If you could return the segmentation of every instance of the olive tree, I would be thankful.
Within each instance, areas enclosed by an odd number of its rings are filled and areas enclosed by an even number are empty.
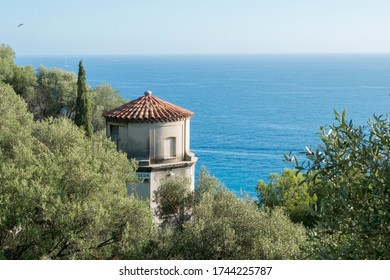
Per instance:
[[[390,123],[388,117],[382,116],[374,116],[373,120],[369,120],[365,126],[355,126],[351,120],[347,122],[345,110],[342,114],[335,112],[336,124],[321,128],[320,137],[322,144],[315,149],[307,148],[304,162],[299,162],[296,156],[290,158],[299,170],[307,173],[306,181],[314,185],[319,198],[318,203],[318,225],[312,233],[314,244],[313,254],[318,258],[331,259],[390,259],[390,136]]]
[[[105,259],[140,258],[144,246],[148,241],[152,223],[152,216],[146,203],[135,198],[127,196],[126,183],[135,181],[136,162],[128,160],[125,154],[117,152],[113,143],[104,137],[93,135],[87,138],[82,129],[77,127],[67,118],[51,118],[34,123],[25,103],[8,85],[0,84],[0,130],[0,259]]]
[[[105,119],[102,115],[102,113],[109,110],[120,106],[124,104],[125,100],[121,97],[119,93],[108,84],[102,84],[93,89],[92,94],[92,123],[95,131],[99,131],[105,129]]]
[[[276,209],[272,211],[260,211],[253,200],[239,198],[220,184],[218,180],[212,176],[203,168],[200,174],[196,190],[192,197],[191,219],[185,220],[179,229],[165,224],[157,231],[155,241],[150,243],[148,254],[148,258],[181,259],[301,259],[305,257],[302,247],[306,245],[306,235],[305,228],[301,225],[292,223],[282,209]],[[175,205],[179,205],[184,200],[176,199]],[[187,193],[183,193],[182,199],[188,199]],[[179,193],[174,191],[175,197]],[[188,202],[185,207],[189,208]]]
[[[60,69],[51,69],[40,66],[37,72],[37,89],[34,98],[29,103],[30,111],[33,112],[36,119],[43,119],[49,117],[67,116],[69,118],[74,117],[77,93],[77,76],[73,73],[64,71]]]
[[[180,230],[184,230],[184,223],[189,217],[189,213],[191,209],[192,193],[190,189],[190,179],[185,177],[168,177],[163,181],[161,185],[154,193],[154,201],[157,205],[155,211],[156,216],[166,223],[170,223],[177,226]]]
[[[11,47],[4,45],[0,45],[0,82],[3,82],[12,86],[13,90],[19,95],[23,97],[27,102],[31,102],[30,101],[35,92],[37,78],[35,74],[34,69],[30,66],[25,66],[21,67],[15,64],[15,54]]]

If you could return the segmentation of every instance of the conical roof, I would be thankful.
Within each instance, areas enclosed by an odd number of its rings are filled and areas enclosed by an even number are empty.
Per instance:
[[[137,99],[109,111],[103,113],[104,117],[109,120],[120,120],[128,122],[143,122],[147,123],[158,122],[173,122],[182,120],[191,117],[194,113],[153,96],[151,91],[146,91],[143,96]]]

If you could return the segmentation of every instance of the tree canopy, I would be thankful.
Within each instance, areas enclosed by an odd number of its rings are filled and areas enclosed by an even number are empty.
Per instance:
[[[112,142],[103,137],[95,135],[89,138],[67,118],[51,118],[34,123],[25,103],[13,90],[9,85],[0,84],[0,117],[2,121],[0,125],[0,186],[0,259],[107,259],[128,257],[137,259],[148,237],[152,224],[152,216],[146,203],[135,198],[126,196],[126,182],[134,182],[135,178],[136,162],[128,160],[125,154],[118,153]]]
[[[34,112],[35,119],[43,119],[51,116],[53,117],[66,116],[70,118],[74,117],[75,106],[77,94],[77,79],[74,73],[64,71],[60,69],[51,69],[40,66],[37,72],[37,87],[34,98],[30,102],[30,111]]]
[[[95,131],[105,130],[106,126],[105,125],[106,122],[104,116],[103,118],[102,113],[109,110],[120,106],[124,104],[125,100],[121,97],[119,93],[108,84],[103,83],[92,90],[92,123]]]
[[[15,54],[11,47],[4,45],[0,45],[0,82],[3,82],[12,86],[13,90],[19,95],[20,95],[28,102],[31,100],[35,90],[37,78],[32,67],[28,66],[21,67],[15,64]]]
[[[306,174],[306,181],[314,185],[315,191],[318,195],[318,225],[311,234],[314,241],[313,256],[325,259],[390,259],[390,253],[390,130],[389,118],[383,116],[374,116],[374,120],[369,120],[366,126],[355,126],[352,121],[347,121],[345,110],[342,114],[335,112],[336,124],[321,128],[320,138],[323,143],[314,150],[308,148],[303,162],[299,163],[297,157],[293,158],[297,168]]]
[[[316,217],[317,195],[314,191],[312,185],[305,182],[305,177],[300,173],[295,170],[285,169],[281,175],[277,174],[270,174],[270,179],[267,185],[263,180],[260,180],[256,188],[258,199],[258,204],[261,209],[272,209],[276,207],[282,207],[289,216],[292,221],[296,223],[302,223],[308,227],[313,227],[316,222]]]
[[[91,126],[90,135],[93,127],[94,132],[105,129],[105,120],[102,116],[103,112],[119,106],[125,103],[125,101],[116,90],[107,84],[102,84],[91,90],[86,81],[85,70],[81,62],[78,77],[74,73],[55,68],[47,68],[41,65],[35,73],[33,68],[30,66],[21,67],[15,64],[15,54],[11,47],[4,45],[0,45],[0,81],[10,85],[16,93],[22,97],[27,102],[29,111],[33,113],[35,120],[42,120],[49,117],[58,117],[65,116],[79,122],[87,116]],[[76,119],[76,113],[77,109],[79,113]],[[86,128],[90,128],[89,124]]]
[[[180,227],[169,226],[165,223],[157,233],[156,241],[151,244],[149,258],[184,259],[300,259],[305,257],[302,248],[306,243],[306,234],[304,226],[292,223],[282,209],[276,209],[272,212],[259,210],[253,200],[239,198],[221,185],[215,177],[210,176],[206,170],[202,169],[195,193],[191,194],[185,191],[189,187],[184,185],[184,181],[172,179],[165,183],[177,186],[181,184],[180,191],[175,191],[172,199],[162,201],[160,211],[168,216],[177,213],[180,208],[185,209],[191,213],[191,219],[182,219]],[[178,219],[173,219],[175,226]],[[180,207],[166,207],[173,205]],[[166,185],[165,190],[170,189]]]

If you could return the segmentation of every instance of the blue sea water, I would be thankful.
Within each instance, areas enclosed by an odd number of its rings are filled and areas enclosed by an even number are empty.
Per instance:
[[[390,105],[390,55],[339,54],[341,55],[237,55],[225,56],[221,55],[199,56],[98,56],[71,57],[59,56],[22,56],[15,58],[18,65],[32,65],[35,69],[40,65],[59,68],[77,73],[78,63],[82,57],[87,75],[87,82],[93,87],[103,83],[108,83],[118,90],[125,99],[131,100],[143,95],[144,90],[151,90],[155,96],[195,112],[194,116],[191,120],[191,148],[199,159],[197,166],[197,172],[202,164],[230,189],[238,193],[247,192],[250,196],[255,196],[255,187],[259,179],[267,181],[270,173],[279,172],[292,165],[283,161],[283,155],[290,152],[297,153],[305,150],[305,146],[315,147],[319,142],[318,135],[319,127],[334,123],[333,110],[347,110],[347,117],[359,125],[364,125],[374,115],[388,114]]]

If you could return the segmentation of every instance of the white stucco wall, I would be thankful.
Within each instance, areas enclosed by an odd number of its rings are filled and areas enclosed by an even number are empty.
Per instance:
[[[185,160],[185,156],[189,151],[189,120],[166,123],[130,123],[126,124],[111,122],[107,122],[107,136],[111,138],[110,131],[110,125],[119,125],[119,149],[124,152],[128,153],[130,158],[135,158],[138,160],[150,160],[151,163],[168,163],[177,162]],[[167,158],[164,143],[167,138],[175,138],[175,158]]]
[[[157,123],[151,130],[151,144],[150,159],[152,163],[174,162],[182,161],[184,158],[184,123],[182,120],[181,122],[163,123]],[[174,159],[165,157],[164,144],[165,139],[169,138],[174,137],[176,140],[176,156]]]
[[[150,174],[149,179],[134,186],[128,186],[128,194],[134,193],[140,198],[145,199],[149,199],[152,211],[156,206],[153,200],[153,193],[161,184],[164,179],[168,176],[186,177],[191,179],[191,187],[194,191],[195,182],[194,171],[196,159],[190,151],[190,121],[188,119],[183,121],[164,123],[123,123],[107,122],[107,136],[111,138],[110,131],[110,125],[119,125],[119,149],[128,153],[130,158],[135,158],[140,161],[146,160],[147,165],[143,165],[143,168],[148,168],[152,172],[145,172]],[[167,158],[165,140],[168,138],[175,138],[175,158]],[[188,166],[183,167],[183,161],[187,161]]]

